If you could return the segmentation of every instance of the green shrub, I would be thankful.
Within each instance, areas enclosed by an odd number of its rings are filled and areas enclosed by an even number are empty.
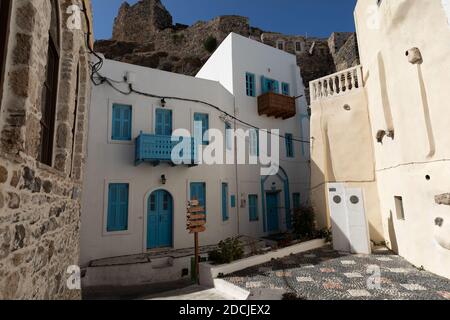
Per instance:
[[[216,264],[224,264],[233,262],[242,258],[244,254],[242,243],[236,238],[230,238],[223,241],[221,241],[218,246],[219,248],[209,253],[209,260]]]
[[[324,228],[324,229],[318,231],[317,233],[317,237],[320,238],[325,239],[327,243],[328,242],[332,242],[332,233],[331,229]]]
[[[306,301],[307,299],[303,297],[299,296],[295,293],[285,293],[284,295],[283,293],[282,300],[285,301]]]
[[[313,238],[315,235],[315,226],[314,221],[315,217],[313,208],[309,206],[303,206],[297,209],[294,209],[293,220],[294,233],[301,239],[306,238]]]
[[[209,53],[213,53],[216,49],[218,45],[217,39],[215,37],[211,36],[209,36],[204,42],[204,46],[205,50],[209,52]]]

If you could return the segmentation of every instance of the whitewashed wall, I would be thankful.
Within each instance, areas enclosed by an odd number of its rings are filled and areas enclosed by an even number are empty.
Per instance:
[[[256,166],[215,165],[190,168],[184,166],[172,167],[163,164],[155,167],[145,163],[134,167],[134,143],[119,143],[110,141],[111,110],[113,102],[133,105],[133,140],[141,131],[154,134],[154,109],[160,106],[160,100],[133,94],[124,96],[107,85],[93,87],[85,192],[82,216],[81,243],[81,263],[85,264],[94,259],[143,253],[147,251],[147,198],[154,191],[162,189],[171,193],[174,199],[174,249],[193,247],[193,237],[186,230],[186,202],[189,197],[189,182],[205,182],[207,195],[206,206],[208,213],[207,231],[200,236],[201,245],[216,244],[225,238],[238,235],[264,236],[260,167]],[[290,83],[292,95],[302,95],[304,91],[294,56],[251,40],[231,34],[218,49],[196,78],[161,71],[107,60],[101,71],[102,75],[120,81],[127,72],[133,72],[136,76],[134,89],[163,96],[174,96],[206,101],[215,105],[232,114],[261,128],[279,128],[282,134],[288,132],[297,137],[301,137],[300,114],[306,114],[306,103],[304,98],[298,100],[298,116],[284,121],[257,115],[257,98],[245,97],[245,71],[256,74],[257,96],[260,92],[260,75]],[[130,184],[129,230],[122,233],[106,233],[107,189],[109,182],[125,182]],[[308,199],[309,174],[306,153],[303,157],[300,145],[295,143],[295,159],[287,159],[284,140],[280,139],[281,164],[288,173],[290,180],[290,198],[294,192],[300,192],[304,201]],[[193,132],[193,112],[209,113],[210,127],[225,130],[225,123],[219,118],[221,114],[212,108],[198,103],[167,100],[166,108],[173,110],[173,128],[184,128]],[[229,220],[223,223],[221,208],[221,182],[227,182],[229,186],[229,196],[236,195],[236,208],[229,208]],[[246,201],[249,194],[257,194],[259,198],[259,222],[249,222],[248,204],[241,207],[241,193]],[[274,177],[268,180],[266,185],[276,183],[280,190],[284,187],[280,180]],[[164,174],[167,178],[167,185],[161,185],[160,177]],[[127,91],[127,85],[117,84],[122,90]],[[284,205],[284,197],[282,193],[280,205]],[[282,211],[280,217],[286,214]],[[238,231],[238,216],[240,221]]]

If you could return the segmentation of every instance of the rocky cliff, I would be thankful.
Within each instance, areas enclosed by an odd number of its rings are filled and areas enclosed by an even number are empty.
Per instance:
[[[112,40],[98,40],[95,45],[95,50],[104,54],[106,58],[163,70],[194,76],[211,55],[216,47],[232,32],[245,36],[296,55],[301,71],[305,86],[309,88],[309,81],[348,67],[359,64],[359,58],[357,53],[356,38],[353,33],[335,33],[328,39],[315,38],[285,35],[279,33],[267,32],[255,27],[250,26],[248,18],[240,16],[221,16],[209,21],[200,21],[191,26],[178,24],[174,25],[172,17],[160,0],[142,0],[131,7],[126,1],[120,8],[114,24]]]

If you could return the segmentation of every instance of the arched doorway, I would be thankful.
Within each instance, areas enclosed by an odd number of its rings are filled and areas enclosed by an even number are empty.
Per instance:
[[[284,193],[285,226],[288,230],[292,228],[290,198],[289,178],[286,171],[281,166],[278,173],[274,176],[265,176],[261,177],[262,209],[263,207],[263,218],[264,232],[272,233],[273,232],[280,231],[279,214],[280,205],[282,202],[281,194]],[[272,190],[271,186],[266,185],[269,181],[271,177],[276,177],[282,184],[282,190]]]
[[[152,249],[169,247],[173,247],[173,198],[170,193],[164,190],[156,190],[148,197],[147,206],[147,249]]]

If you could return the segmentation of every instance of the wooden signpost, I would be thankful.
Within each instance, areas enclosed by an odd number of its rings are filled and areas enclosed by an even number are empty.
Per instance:
[[[192,234],[194,234],[195,250],[195,264],[196,280],[199,284],[200,281],[199,274],[199,263],[200,259],[199,248],[199,236],[198,234],[206,231],[206,212],[204,207],[201,207],[199,202],[196,198],[188,202],[187,213],[187,230]]]

